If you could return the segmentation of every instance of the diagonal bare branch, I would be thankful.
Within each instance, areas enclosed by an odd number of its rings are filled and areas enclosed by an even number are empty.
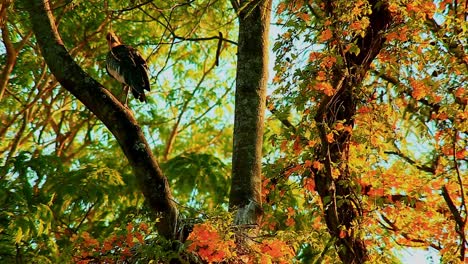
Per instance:
[[[76,97],[100,119],[115,137],[127,158],[149,206],[156,215],[158,220],[155,224],[160,234],[169,239],[175,238],[178,212],[170,191],[167,179],[163,174],[143,134],[142,130],[130,110],[126,108],[103,86],[86,73],[73,59],[65,48],[60,36],[49,5],[49,1],[23,0],[25,6],[29,13],[34,33],[44,58],[51,71],[62,86]]]

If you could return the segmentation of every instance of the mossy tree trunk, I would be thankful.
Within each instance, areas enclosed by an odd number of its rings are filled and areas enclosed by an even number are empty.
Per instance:
[[[235,102],[235,114],[233,144],[232,175],[232,182],[230,196],[230,210],[237,210],[235,224],[257,224],[261,214],[261,167],[265,105],[268,74],[268,48],[269,28],[271,13],[271,0],[249,1],[243,0],[239,1],[231,0],[232,4],[238,15],[239,27],[237,68]]]

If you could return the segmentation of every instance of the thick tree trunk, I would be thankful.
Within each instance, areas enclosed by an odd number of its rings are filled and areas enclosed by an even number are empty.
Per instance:
[[[132,168],[147,202],[158,218],[156,226],[160,234],[169,239],[174,239],[177,222],[177,209],[171,195],[168,183],[153,155],[140,127],[130,111],[123,106],[108,90],[82,70],[75,62],[66,49],[57,30],[52,12],[48,0],[25,0],[20,2],[29,12],[33,30],[45,61],[53,74],[63,87],[74,95],[100,119],[112,133],[118,141]]]
[[[354,92],[362,83],[371,63],[380,51],[385,40],[384,32],[389,26],[392,20],[386,5],[377,0],[369,1],[372,6],[372,12],[369,16],[370,24],[364,37],[357,37],[355,41],[361,52],[357,55],[350,53],[345,53],[346,68],[335,68],[332,82],[336,90],[335,94],[327,97],[322,101],[315,117],[320,134],[321,145],[315,149],[316,159],[324,163],[324,170],[314,170],[316,187],[322,201],[326,223],[330,233],[335,239],[335,245],[341,260],[346,264],[363,263],[367,260],[367,251],[363,240],[358,236],[356,231],[362,211],[357,200],[357,195],[351,184],[352,179],[347,165],[350,134],[347,130],[334,131],[334,142],[329,142],[327,137],[336,122],[353,127],[357,101]],[[329,1],[327,8],[330,15],[335,15],[332,1]]]
[[[230,210],[238,210],[235,221],[236,224],[256,224],[261,216],[261,167],[265,105],[268,74],[268,44],[271,7],[271,0],[249,1],[243,1],[237,2],[233,0],[232,4],[238,13],[239,25],[238,52],[235,103],[235,120],[234,124],[232,178],[230,198]]]

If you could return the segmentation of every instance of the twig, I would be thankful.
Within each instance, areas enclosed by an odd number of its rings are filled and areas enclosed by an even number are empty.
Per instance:
[[[222,41],[223,37],[222,32],[219,32],[219,39],[216,52],[216,56],[215,65],[218,66],[219,66],[219,58],[221,50],[222,45]]]
[[[406,233],[402,232],[400,232],[402,230],[396,226],[396,224],[389,219],[383,214],[379,214],[388,226],[384,225],[383,223],[379,221],[379,222],[382,226],[383,227],[387,229],[395,232],[399,232],[399,234],[406,239],[411,242],[415,243],[419,243],[427,245],[437,250],[441,250],[443,248],[431,242],[423,241],[425,240],[410,237],[410,235]],[[390,227],[390,228],[388,227],[389,225]]]
[[[397,156],[401,158],[411,165],[415,166],[418,169],[427,172],[431,174],[435,174],[435,167],[437,166],[430,167],[425,165],[421,165],[417,164],[414,160],[405,155],[399,150],[395,151],[384,151],[385,154],[393,155]]]

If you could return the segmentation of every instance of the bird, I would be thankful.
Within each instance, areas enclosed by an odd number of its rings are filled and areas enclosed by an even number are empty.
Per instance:
[[[146,60],[142,56],[139,51],[131,46],[122,44],[122,43],[118,36],[113,32],[108,32],[106,39],[110,50],[107,54],[106,59],[106,69],[109,75],[119,82],[123,84],[123,88],[125,96],[125,101],[124,105],[127,106],[127,103],[129,90],[131,90],[133,95],[142,102],[147,102],[145,90],[150,91],[149,70]]]

